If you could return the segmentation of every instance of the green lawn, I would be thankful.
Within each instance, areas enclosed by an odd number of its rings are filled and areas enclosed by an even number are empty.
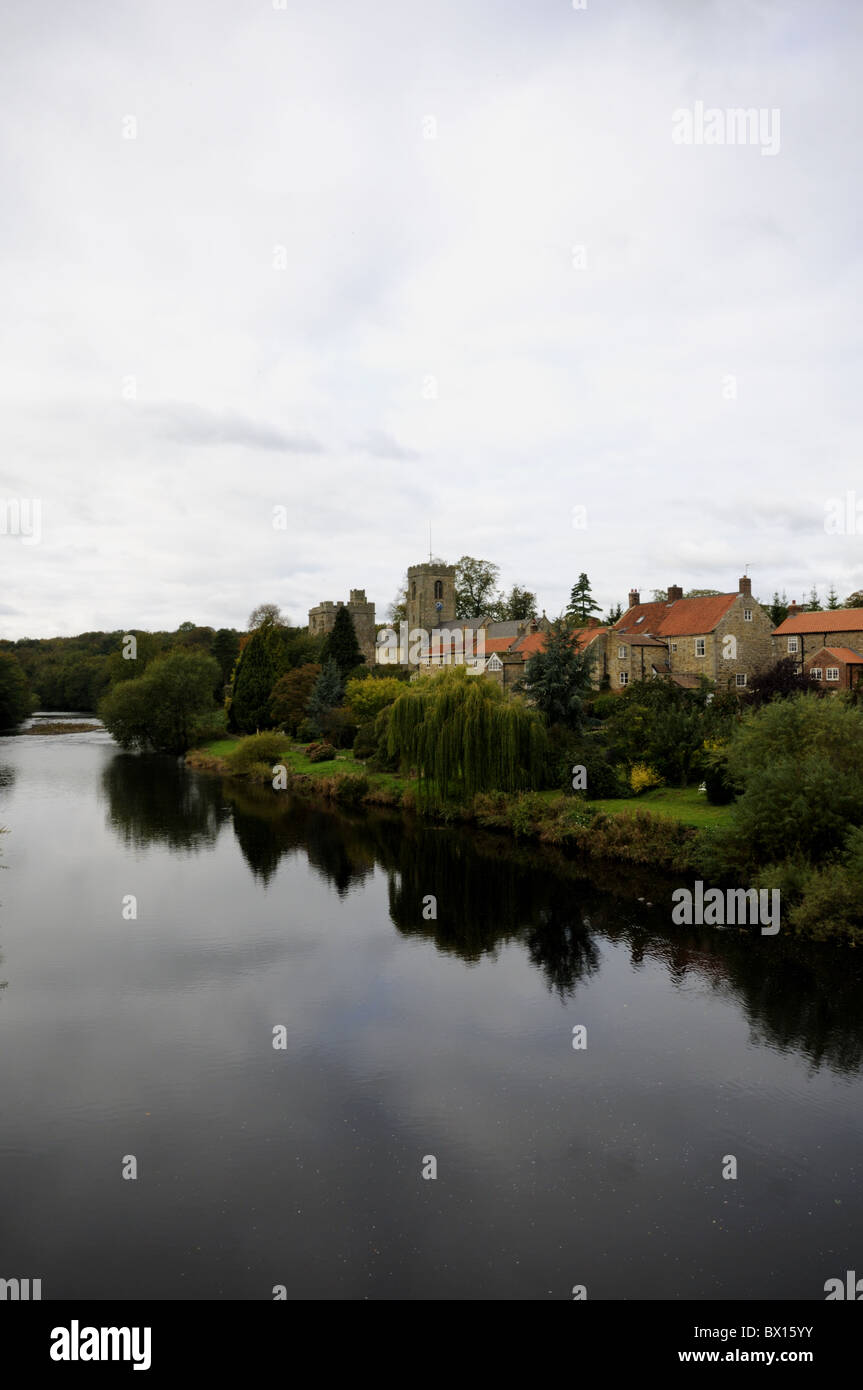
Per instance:
[[[402,791],[408,782],[396,774],[367,772],[363,763],[357,761],[349,750],[338,750],[335,759],[317,763],[310,762],[303,751],[292,746],[289,739],[280,757],[289,771],[314,776],[330,776],[347,773],[366,775],[373,786],[387,786]],[[225,738],[207,742],[197,750],[218,758],[225,758],[240,744],[240,738]]]
[[[731,824],[732,810],[731,805],[713,806],[707,800],[706,793],[698,791],[696,786],[684,788],[657,788],[635,797],[622,799],[599,799],[588,803],[596,809],[611,814],[622,812],[632,813],[640,809],[697,827],[723,827]]]

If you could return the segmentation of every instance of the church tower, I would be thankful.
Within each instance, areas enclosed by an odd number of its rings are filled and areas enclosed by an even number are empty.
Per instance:
[[[454,620],[456,616],[455,593],[455,567],[430,562],[412,566],[408,570],[407,611],[408,630],[420,628],[430,631],[445,622]]]

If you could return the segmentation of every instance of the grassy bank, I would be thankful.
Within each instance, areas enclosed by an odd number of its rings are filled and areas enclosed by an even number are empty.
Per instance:
[[[371,772],[348,751],[324,762],[311,762],[304,748],[270,734],[266,758],[244,761],[243,739],[221,738],[188,753],[186,766],[263,784],[273,782],[273,766],[280,763],[287,769],[283,788],[300,795],[322,797],[344,806],[370,805],[397,808],[439,823],[460,822],[577,852],[593,858],[621,860],[670,872],[688,872],[693,866],[702,831],[726,822],[727,808],[709,806],[697,789],[662,789],[628,800],[593,802],[558,791],[477,794],[470,804],[428,805],[418,797],[417,780],[392,772]]]

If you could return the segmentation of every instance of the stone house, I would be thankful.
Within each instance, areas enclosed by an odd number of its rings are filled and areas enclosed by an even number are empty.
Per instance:
[[[660,676],[686,686],[696,685],[702,675],[715,682],[718,689],[744,690],[753,675],[768,667],[773,661],[773,639],[770,621],[752,594],[750,577],[742,576],[736,593],[684,598],[680,585],[669,585],[667,600],[641,603],[638,590],[630,591],[628,609],[608,633],[606,649],[606,668],[611,690],[620,690],[633,681]]]
[[[817,612],[801,611],[792,603],[785,621],[773,630],[775,659],[794,657],[799,671],[804,669],[809,658],[828,646],[847,648],[856,655],[863,655],[863,609],[840,609]]]

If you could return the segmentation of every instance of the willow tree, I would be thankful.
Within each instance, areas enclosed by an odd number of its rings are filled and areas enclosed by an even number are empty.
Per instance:
[[[388,730],[388,753],[399,758],[403,769],[414,768],[418,773],[420,796],[425,800],[469,799],[477,792],[496,790],[512,792],[540,787],[545,773],[547,750],[545,727],[540,716],[517,699],[505,695],[499,686],[481,676],[469,675],[464,666],[456,666],[418,679],[392,705]]]

